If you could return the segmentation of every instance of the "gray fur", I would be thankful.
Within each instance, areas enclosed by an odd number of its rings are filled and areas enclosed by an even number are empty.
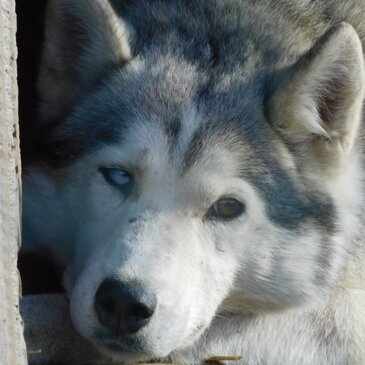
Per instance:
[[[362,365],[365,361],[365,351],[359,344],[365,337],[364,322],[345,324],[348,312],[365,314],[363,294],[353,294],[358,308],[346,297],[346,290],[360,284],[353,277],[364,277],[362,266],[363,176],[360,116],[364,90],[364,63],[358,37],[350,25],[337,22],[350,21],[365,40],[364,11],[361,2],[351,1],[352,7],[337,1],[245,0],[152,0],[118,1],[96,0],[102,14],[90,13],[87,18],[75,11],[76,0],[52,0],[49,12],[54,15],[56,34],[62,32],[62,24],[76,19],[83,34],[65,43],[64,37],[47,37],[39,82],[41,122],[32,164],[25,166],[24,233],[25,249],[46,245],[77,277],[71,293],[71,313],[77,330],[109,355],[123,362],[166,357],[184,364],[199,364],[212,355],[243,355],[242,364],[293,365]],[[142,334],[131,338],[112,338],[96,321],[91,305],[96,288],[107,275],[127,279],[144,280],[163,302],[152,322]],[[121,166],[133,175],[134,188],[129,197],[119,198],[98,174],[98,166]],[[207,214],[214,201],[235,194],[247,205],[247,214],[231,222],[210,221]],[[104,61],[93,41],[110,40]],[[108,348],[107,343],[131,352],[117,353]],[[67,68],[61,71],[56,67],[66,56]],[[68,76],[66,85],[55,82],[66,72]],[[106,17],[107,27],[100,26],[99,16]],[[53,223],[53,228],[43,228],[46,219]],[[86,6],[88,0],[82,0],[76,8]],[[358,251],[359,263],[351,254]]]

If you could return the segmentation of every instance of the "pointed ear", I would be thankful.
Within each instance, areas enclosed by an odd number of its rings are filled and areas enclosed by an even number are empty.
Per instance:
[[[295,150],[302,166],[326,171],[341,166],[351,151],[357,136],[362,114],[365,81],[364,70],[364,58],[360,39],[352,26],[346,23],[341,23],[328,31],[307,54],[302,57],[293,67],[280,73],[271,86],[271,91],[266,104],[266,109],[269,119],[273,126],[281,135],[290,148]]]
[[[46,13],[45,39],[38,86],[40,103],[40,120],[45,124],[59,119],[65,116],[74,102],[84,92],[91,88],[94,83],[102,77],[105,72],[111,67],[124,64],[131,58],[131,52],[128,40],[128,31],[126,25],[115,12],[108,0],[50,0]]]

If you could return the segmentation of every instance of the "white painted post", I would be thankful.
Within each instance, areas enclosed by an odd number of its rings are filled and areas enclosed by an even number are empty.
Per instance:
[[[27,360],[21,318],[19,314],[19,278],[17,268],[17,255],[20,239],[20,163],[18,117],[18,98],[16,61],[17,51],[15,35],[16,31],[15,0],[0,0],[0,365],[27,365]]]

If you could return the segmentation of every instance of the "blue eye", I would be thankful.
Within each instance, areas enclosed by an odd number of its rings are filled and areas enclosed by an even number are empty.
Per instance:
[[[124,170],[119,168],[115,168],[101,167],[100,170],[106,181],[111,185],[117,188],[123,192],[124,194],[128,194],[130,191],[132,183],[132,178],[130,174],[129,174]]]

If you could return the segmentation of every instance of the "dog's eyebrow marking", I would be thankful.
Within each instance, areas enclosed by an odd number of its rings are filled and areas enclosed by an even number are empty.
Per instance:
[[[221,150],[230,152],[232,158],[230,161],[234,163],[237,163],[237,154],[244,156],[245,151],[247,154],[247,148],[244,148],[243,145],[237,136],[237,132],[234,127],[230,126],[228,123],[217,120],[202,124],[196,129],[189,142],[184,152],[184,156],[182,161],[180,170],[182,175],[196,163],[200,159],[201,159],[205,149],[208,148],[212,151],[216,151],[220,148]]]
[[[185,151],[188,149],[191,143],[191,140],[200,128],[201,123],[202,119],[200,114],[197,110],[197,108],[195,104],[191,105],[183,111],[179,120],[179,129],[175,130],[176,138],[174,145],[171,145],[171,152],[175,148],[176,153],[177,151],[177,156],[184,156]]]
[[[181,131],[182,125],[181,127],[181,122],[176,116],[171,122],[166,125],[166,133],[169,139],[170,151],[171,154],[176,145]]]
[[[188,170],[199,158],[202,154],[204,143],[203,144],[204,137],[207,131],[204,125],[201,125],[195,132],[192,137],[188,145],[187,146],[186,150],[181,166],[181,170],[182,174]]]

